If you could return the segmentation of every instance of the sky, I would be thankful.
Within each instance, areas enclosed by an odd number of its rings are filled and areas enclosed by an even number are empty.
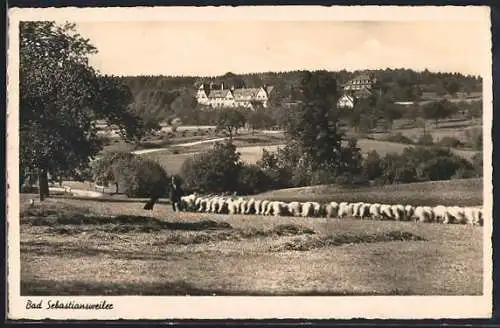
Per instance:
[[[254,72],[325,69],[330,70],[343,70],[402,68],[481,75],[485,68],[484,56],[489,54],[487,34],[482,21],[441,21],[437,20],[395,21],[224,21],[96,21],[76,22],[78,32],[96,46],[99,52],[91,58],[91,64],[103,73],[119,75],[171,75],[214,76],[228,72],[239,73],[250,73]]]

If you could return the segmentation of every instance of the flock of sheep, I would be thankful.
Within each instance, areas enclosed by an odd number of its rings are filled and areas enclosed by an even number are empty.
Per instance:
[[[209,195],[205,196],[193,194],[181,197],[182,208],[187,211],[226,214],[237,214],[273,216],[293,216],[310,217],[343,218],[351,217],[361,219],[430,222],[449,224],[460,224],[483,225],[483,207],[437,206],[419,206],[395,204],[397,205],[358,202],[354,203],[342,202],[338,203],[333,201],[326,204],[321,204],[317,202],[289,202],[262,200],[251,198],[247,199],[242,197],[218,196]]]

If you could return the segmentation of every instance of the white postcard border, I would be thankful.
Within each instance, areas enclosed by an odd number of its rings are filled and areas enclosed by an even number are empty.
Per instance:
[[[492,311],[492,247],[491,243],[492,225],[492,184],[487,182],[492,180],[492,141],[491,137],[492,115],[492,92],[491,53],[485,53],[483,81],[484,181],[484,277],[483,296],[421,296],[305,297],[188,297],[184,296],[162,297],[130,297],[126,296],[104,297],[20,297],[19,195],[18,172],[19,168],[18,101],[18,47],[19,43],[18,22],[24,20],[91,21],[177,20],[225,20],[229,16],[233,20],[411,20],[484,20],[489,50],[491,49],[490,16],[489,8],[484,6],[455,7],[451,6],[432,7],[354,6],[345,7],[295,6],[281,7],[261,6],[257,7],[189,7],[85,8],[62,8],[10,9],[8,15],[9,24],[8,57],[7,165],[8,295],[8,319],[211,319],[263,319],[280,318],[339,319],[362,318],[372,319],[379,318],[409,319],[442,318],[490,318]],[[105,302],[113,305],[113,310],[26,310],[25,305],[28,298],[34,302],[41,300],[87,302]]]

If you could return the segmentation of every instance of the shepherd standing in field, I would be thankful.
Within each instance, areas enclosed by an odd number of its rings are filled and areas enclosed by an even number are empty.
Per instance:
[[[183,196],[183,192],[179,181],[176,180],[175,176],[172,176],[171,184],[170,189],[170,198],[172,205],[173,210],[175,213],[176,209],[176,203],[177,205],[177,210],[181,212],[182,208],[181,197]]]

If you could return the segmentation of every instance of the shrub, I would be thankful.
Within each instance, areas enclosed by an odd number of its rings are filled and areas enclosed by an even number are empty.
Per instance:
[[[483,175],[483,153],[481,152],[477,152],[471,159],[471,160],[475,178],[476,177],[482,177]]]
[[[447,180],[452,178],[453,176],[459,169],[472,171],[472,167],[469,163],[465,163],[460,159],[455,156],[446,157],[442,156],[431,158],[430,159],[420,164],[419,168],[419,174],[422,180]]]
[[[362,171],[365,178],[369,180],[373,180],[378,178],[382,176],[383,172],[382,164],[382,160],[379,155],[374,149],[373,151],[369,152],[366,157],[363,161],[362,166]]]
[[[120,184],[123,188],[123,192],[129,197],[150,197],[154,195],[159,195],[166,198],[168,192],[169,180],[166,171],[157,163],[151,160],[140,158],[138,158],[130,163],[122,169],[122,173],[120,175]]]
[[[185,182],[187,188],[204,192],[214,192],[216,193],[237,191],[238,187],[238,174],[242,165],[240,161],[240,154],[236,152],[236,148],[233,143],[228,142],[220,143],[214,143],[214,147],[203,152],[196,154],[191,158],[186,159],[181,168],[181,175]]]
[[[261,159],[257,161],[257,165],[264,173],[270,180],[270,184],[272,185],[272,189],[286,188],[291,186],[291,179],[292,173],[284,163],[282,158],[280,160],[279,156],[283,158],[282,151],[278,150],[275,154],[264,149]]]
[[[438,145],[442,147],[455,148],[463,146],[463,143],[458,139],[454,137],[452,137],[446,136],[439,140]]]
[[[399,133],[388,136],[382,140],[384,140],[389,142],[393,142],[407,144],[413,144],[413,140],[405,136],[400,132]]]
[[[470,177],[475,175],[473,164],[462,158],[454,154],[448,148],[430,147],[416,147],[418,148],[409,147],[404,150],[402,154],[387,154],[382,161],[382,178],[377,180],[387,183],[405,183],[421,181],[438,180],[446,180],[461,177]]]
[[[149,197],[156,194],[166,197],[168,182],[168,176],[164,169],[156,162],[139,157],[130,153],[122,152],[113,152],[105,155],[100,159],[94,163],[92,168],[93,178],[96,183],[107,186],[111,183],[116,186],[116,192],[125,194],[129,197]]]
[[[483,144],[483,137],[482,128],[481,128],[473,127],[475,128],[470,128],[466,130],[465,129],[464,136],[465,134],[466,144],[469,146],[474,150],[482,150]]]
[[[433,145],[434,143],[434,141],[432,135],[427,133],[420,136],[417,142],[420,145]]]
[[[263,170],[259,166],[255,165],[243,165],[240,169],[238,173],[238,186],[237,190],[239,194],[255,194],[266,191],[272,189],[273,184],[271,178],[267,176]]]

